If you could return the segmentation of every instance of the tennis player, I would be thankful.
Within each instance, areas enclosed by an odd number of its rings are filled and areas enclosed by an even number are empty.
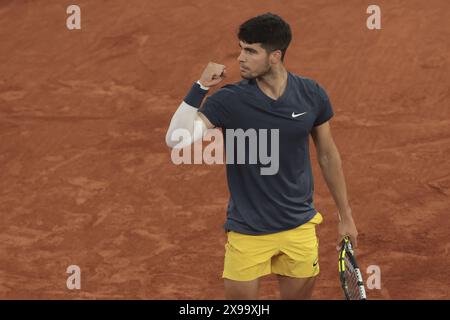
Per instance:
[[[267,13],[244,22],[239,28],[238,37],[241,50],[238,59],[242,81],[225,85],[205,99],[209,89],[219,84],[226,76],[226,66],[210,62],[204,70],[199,80],[194,84],[173,116],[166,137],[166,144],[173,148],[181,148],[203,137],[208,130],[217,127],[227,130],[278,130],[279,141],[267,141],[267,150],[277,150],[279,154],[279,168],[275,174],[263,175],[260,170],[263,165],[259,159],[257,164],[227,162],[227,177],[230,196],[224,228],[227,234],[223,274],[226,299],[258,299],[259,278],[272,273],[278,276],[281,299],[310,299],[316,278],[319,273],[318,240],[315,227],[322,222],[322,215],[314,206],[313,197],[314,185],[309,152],[309,135],[311,135],[317,151],[317,158],[324,178],[337,206],[339,217],[337,247],[345,236],[349,236],[354,246],[357,247],[357,231],[347,197],[346,185],[338,150],[333,140],[329,122],[333,115],[332,105],[323,87],[313,80],[295,74],[286,70],[283,61],[292,36],[290,26],[278,15]],[[180,142],[173,133],[178,129],[188,130],[192,138]],[[236,152],[250,152],[248,142],[243,149]],[[271,149],[270,144],[278,143],[278,148]],[[225,138],[225,144],[231,142]]]

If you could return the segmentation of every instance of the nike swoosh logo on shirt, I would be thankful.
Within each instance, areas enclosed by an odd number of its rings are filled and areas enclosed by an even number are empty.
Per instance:
[[[292,116],[294,118],[295,118],[302,115],[308,113],[306,112],[302,112],[304,113],[295,114],[293,111]]]

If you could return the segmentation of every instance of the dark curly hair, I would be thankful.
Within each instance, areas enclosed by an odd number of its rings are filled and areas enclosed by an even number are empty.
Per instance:
[[[282,18],[275,14],[269,12],[249,19],[239,26],[238,36],[239,40],[249,44],[257,43],[261,43],[261,45],[269,54],[276,50],[281,50],[282,54],[281,60],[284,61],[284,56],[292,38],[291,30],[289,24],[285,22]]]

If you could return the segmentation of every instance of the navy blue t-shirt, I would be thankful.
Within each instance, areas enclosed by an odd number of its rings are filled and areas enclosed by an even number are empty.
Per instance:
[[[275,174],[261,175],[261,168],[268,167],[267,161],[262,163],[258,157],[257,163],[250,163],[249,156],[251,150],[248,139],[245,146],[246,150],[245,163],[237,164],[236,153],[233,158],[227,159],[227,177],[230,196],[227,211],[227,218],[224,226],[225,230],[254,235],[267,234],[288,230],[299,226],[309,221],[317,213],[313,201],[314,184],[309,153],[309,135],[313,127],[328,121],[333,115],[332,106],[324,89],[316,81],[288,72],[288,79],[285,91],[277,100],[270,98],[259,88],[255,80],[245,80],[224,86],[206,99],[198,111],[203,113],[212,124],[223,129],[224,143],[227,144],[227,129],[241,129],[246,131],[253,128],[258,133],[267,133],[267,154],[270,154],[272,141],[276,137],[279,148],[278,170]],[[278,129],[278,136],[271,135],[273,129]],[[258,141],[262,138],[257,134]]]

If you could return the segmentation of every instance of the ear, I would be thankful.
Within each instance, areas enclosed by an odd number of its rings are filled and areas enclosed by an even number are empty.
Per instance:
[[[280,62],[281,60],[282,54],[281,50],[276,50],[270,53],[270,60],[271,64],[275,64]]]

